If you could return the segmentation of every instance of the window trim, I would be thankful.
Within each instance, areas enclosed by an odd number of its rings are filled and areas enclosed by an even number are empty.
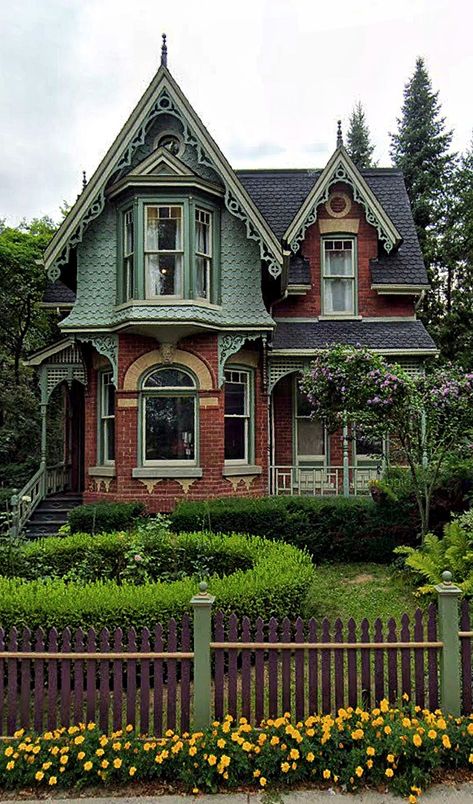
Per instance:
[[[178,364],[172,364],[168,365],[158,364],[146,370],[140,379],[139,386],[138,431],[138,466],[143,469],[162,468],[168,467],[185,468],[199,467],[199,406],[198,383],[195,374],[189,369]],[[194,399],[194,459],[180,459],[170,460],[166,459],[156,460],[146,460],[146,397],[163,397],[189,396]],[[147,389],[143,387],[149,376],[158,370],[176,369],[188,375],[193,380],[194,388],[174,387],[166,387],[162,389]]]
[[[185,211],[183,203],[162,203],[160,200],[155,203],[144,203],[142,211],[143,219],[143,238],[142,251],[144,267],[144,291],[146,300],[170,300],[181,299],[184,297],[185,271],[185,252],[186,248],[185,225]],[[147,233],[147,221],[148,209],[172,208],[173,207],[181,209],[181,249],[167,249],[149,250],[146,243]],[[162,255],[174,255],[176,258],[181,256],[180,279],[181,293],[167,294],[151,294],[149,291],[149,278],[146,266],[146,259],[149,254]]]
[[[193,256],[194,264],[194,275],[196,288],[195,295],[198,300],[209,302],[212,296],[213,259],[213,246],[214,236],[213,232],[214,226],[214,217],[210,211],[201,206],[200,207],[197,202],[194,206],[194,252]],[[209,253],[201,252],[197,250],[197,238],[196,234],[197,226],[197,214],[200,212],[209,215]],[[198,295],[197,288],[197,282],[198,278],[197,271],[197,258],[205,259],[206,265],[206,273],[207,295],[203,296]]]
[[[254,385],[254,369],[238,364],[226,364],[224,370],[224,374],[228,371],[236,371],[246,375],[248,377],[247,386],[247,396],[248,414],[245,418],[247,424],[245,436],[245,458],[241,459],[224,459],[224,467],[240,466],[242,467],[254,465],[255,456],[254,431],[255,404]],[[224,431],[223,435],[224,443],[224,455],[225,453],[225,418],[243,418],[239,415],[225,414],[225,381],[223,386],[224,394]]]
[[[134,197],[130,208],[130,200],[117,207],[117,287],[116,306],[126,305],[131,302],[171,304],[182,301],[197,305],[208,304],[221,305],[220,245],[220,207],[199,196],[167,193],[158,195],[145,194]],[[161,296],[147,297],[145,262],[145,206],[181,206],[183,210],[182,229],[182,253],[183,257],[182,280],[182,293],[178,296]],[[212,252],[210,278],[210,292],[207,299],[198,296],[196,290],[195,210],[198,208],[210,213],[212,217],[211,225],[212,229]],[[133,209],[134,221],[134,299],[126,299],[123,271],[123,216],[131,208]]]
[[[300,456],[298,450],[298,421],[300,418],[307,419],[311,417],[305,416],[298,416],[299,375],[295,374],[293,382],[293,454],[294,466],[298,467],[301,466],[315,464],[321,467],[326,467],[330,463],[329,458],[330,440],[327,428],[323,425],[323,435],[325,450],[325,454],[321,455],[314,455]]]
[[[357,236],[352,233],[344,233],[342,229],[341,231],[326,234],[321,236],[320,240],[321,244],[321,312],[323,316],[328,316],[332,318],[355,318],[358,314],[358,263]],[[353,282],[353,305],[351,311],[335,312],[325,310],[325,282],[331,278],[336,278],[325,274],[325,243],[328,241],[336,241],[338,240],[351,241],[353,245],[352,251],[353,257],[352,261],[353,265],[353,276],[347,278],[352,278]]]
[[[109,384],[115,388],[113,382],[113,372],[111,368],[103,367],[98,371],[97,396],[97,465],[115,467],[115,459],[105,459],[107,441],[106,430],[104,422],[112,419],[116,422],[116,397],[114,404],[114,414],[105,416],[103,412],[105,408],[105,376],[109,374],[112,380]],[[115,433],[115,442],[116,440],[116,431]]]

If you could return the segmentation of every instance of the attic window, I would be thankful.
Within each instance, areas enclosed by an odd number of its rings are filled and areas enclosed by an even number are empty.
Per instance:
[[[184,144],[179,135],[174,132],[162,132],[154,139],[154,148],[164,148],[175,156],[179,156],[182,153]]]

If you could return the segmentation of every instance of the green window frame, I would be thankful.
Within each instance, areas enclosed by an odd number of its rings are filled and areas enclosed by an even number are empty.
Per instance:
[[[246,367],[235,365],[225,367],[224,376],[224,445],[225,465],[250,465],[254,463],[254,371]],[[238,386],[240,386],[243,393],[239,392]]]
[[[328,465],[329,455],[329,441],[327,431],[322,422],[316,422],[312,418],[310,409],[299,386],[299,379],[296,374],[294,378],[294,393],[293,397],[294,401],[293,410],[294,414],[293,419],[294,424],[293,433],[294,457],[294,464],[298,466],[306,464],[311,465],[324,466]],[[301,453],[299,447],[299,438],[304,439],[307,443],[311,443],[310,439],[311,435],[310,430],[306,432],[307,427],[316,426],[322,431],[319,437],[323,445],[323,452],[315,453]]]
[[[113,382],[113,372],[110,370],[101,370],[98,375],[98,465],[115,465],[115,386]]]
[[[341,233],[323,236],[321,240],[321,308],[324,315],[336,317],[352,317],[357,315],[358,306],[357,293],[357,276],[358,272],[357,257],[357,237]]]
[[[140,412],[138,424],[139,429],[138,440],[140,452],[139,461],[143,467],[160,466],[198,466],[199,443],[198,390],[196,378],[189,370],[178,365],[163,366],[159,365],[148,370],[142,378],[140,384]]]
[[[169,303],[182,300],[220,304],[220,210],[216,205],[198,197],[168,194],[157,196],[138,196],[118,208],[118,262],[117,305],[133,300]],[[154,236],[150,236],[150,229],[147,225],[151,209],[158,210],[172,209],[181,211],[179,234],[174,244],[160,240],[159,225]],[[155,293],[150,284],[150,264],[154,264],[154,274],[160,283],[164,272],[174,269],[177,264],[178,280],[174,286],[175,292]],[[133,228],[132,279],[129,278],[130,249],[125,235],[131,218]]]

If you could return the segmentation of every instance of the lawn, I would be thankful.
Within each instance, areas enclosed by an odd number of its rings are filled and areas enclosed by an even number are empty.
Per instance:
[[[358,623],[365,617],[372,623],[378,616],[385,622],[392,616],[398,623],[405,612],[411,617],[417,607],[425,607],[428,601],[423,598],[416,598],[413,591],[391,567],[373,563],[325,564],[317,566],[315,573],[315,579],[308,593],[306,603],[306,615],[318,618],[327,617],[332,621],[339,616],[344,622],[351,617]]]

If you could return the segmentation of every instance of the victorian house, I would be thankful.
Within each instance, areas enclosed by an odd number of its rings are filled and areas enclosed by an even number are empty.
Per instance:
[[[83,495],[84,502],[144,500],[150,511],[169,511],[178,500],[234,495],[358,493],[367,489],[368,480],[378,471],[381,459],[372,446],[338,435],[329,437],[320,423],[313,420],[297,381],[315,351],[336,343],[366,346],[415,371],[437,348],[416,316],[416,306],[428,286],[427,277],[401,172],[393,168],[358,170],[346,153],[339,130],[335,152],[321,170],[233,170],[169,71],[165,43],[159,70],[50,243],[44,258],[49,281],[44,304],[60,311],[62,340],[32,356],[29,363],[38,367],[42,392],[43,431],[42,460],[32,498],[67,488]],[[67,408],[63,466],[50,470],[47,465],[46,423],[50,396],[62,387]]]

